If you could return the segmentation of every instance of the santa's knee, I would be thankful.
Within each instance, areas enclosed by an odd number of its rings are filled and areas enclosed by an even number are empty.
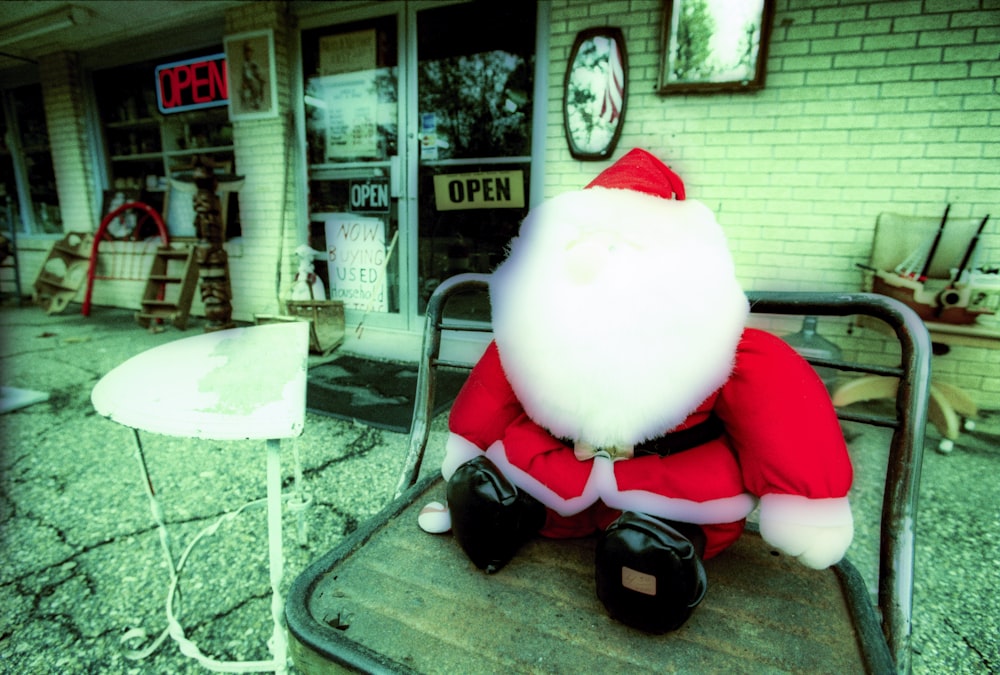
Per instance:
[[[514,486],[488,458],[481,456],[461,464],[449,480],[447,487],[447,500],[451,511],[452,529],[458,542],[471,561],[479,568],[489,573],[495,572],[507,564],[521,546],[541,529],[545,522],[546,510],[539,502]]]
[[[595,571],[597,594],[611,616],[625,624],[648,632],[659,633],[677,629],[685,622],[704,596],[708,584],[701,560],[705,545],[705,536],[699,526],[665,521],[641,513],[625,512],[602,535],[596,548]]]
[[[742,535],[745,529],[745,520],[726,523],[707,524],[699,526],[706,539],[705,549],[702,555],[702,560],[709,560],[722,553],[736,542]]]

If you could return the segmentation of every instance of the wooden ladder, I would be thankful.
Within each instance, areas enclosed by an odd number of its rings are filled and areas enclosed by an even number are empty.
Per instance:
[[[172,248],[168,246],[161,246],[156,251],[141,303],[142,308],[136,315],[136,320],[144,327],[150,327],[155,322],[169,320],[180,330],[185,330],[198,277],[198,266],[195,256],[195,247]]]

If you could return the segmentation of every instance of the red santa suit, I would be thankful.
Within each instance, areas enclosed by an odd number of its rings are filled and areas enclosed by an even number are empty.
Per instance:
[[[490,283],[494,338],[454,404],[442,473],[446,479],[464,462],[484,452],[512,483],[550,509],[543,535],[578,536],[606,526],[624,509],[703,526],[708,539],[706,558],[718,553],[740,535],[745,517],[760,503],[760,530],[766,540],[812,567],[825,567],[840,559],[850,542],[853,530],[847,495],[851,482],[851,465],[833,407],[820,379],[804,360],[776,336],[745,327],[749,309],[721,228],[708,208],[694,200],[685,200],[678,177],[650,153],[635,149],[606,170],[585,189],[560,195],[532,209]],[[676,432],[721,422],[721,428],[689,448],[663,456],[643,449]]]
[[[759,330],[747,329],[739,343],[733,375],[674,431],[701,424],[713,413],[726,429],[718,438],[665,457],[654,454],[618,461],[600,455],[580,461],[572,448],[527,416],[505,375],[495,342],[490,345],[454,404],[449,421],[452,447],[470,445],[485,453],[513,483],[546,505],[550,510],[544,536],[582,536],[605,527],[623,510],[638,511],[665,518],[702,525],[708,539],[705,555],[708,559],[732,543],[741,533],[744,519],[763,495],[797,495],[811,500],[844,499],[851,485],[852,471],[833,408],[814,404],[825,395],[822,383],[813,370],[780,339]]]

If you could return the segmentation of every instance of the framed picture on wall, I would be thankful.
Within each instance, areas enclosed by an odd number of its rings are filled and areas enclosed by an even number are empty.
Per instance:
[[[563,122],[570,153],[576,160],[604,161],[612,155],[622,131],[627,98],[628,67],[624,36],[620,29],[612,27],[600,27],[582,30],[574,41],[564,81],[563,108]]]
[[[774,10],[774,0],[664,0],[661,59],[658,94],[713,92],[751,91],[763,88],[766,71],[767,50]]]
[[[272,30],[262,30],[231,35],[225,38],[224,43],[226,59],[230,117],[232,121],[276,117],[278,113],[274,40]]]

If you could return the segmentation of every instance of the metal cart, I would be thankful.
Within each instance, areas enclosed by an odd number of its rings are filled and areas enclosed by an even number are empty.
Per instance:
[[[900,378],[893,415],[838,411],[842,419],[892,428],[881,518],[880,570],[876,605],[858,570],[847,559],[826,571],[810,570],[769,547],[751,528],[726,553],[704,563],[710,581],[708,595],[682,629],[665,635],[647,635],[608,619],[593,590],[594,539],[532,541],[498,574],[487,576],[473,568],[452,538],[426,535],[417,528],[418,510],[431,499],[443,501],[444,483],[438,475],[418,481],[434,399],[434,374],[440,368],[457,366],[441,359],[442,332],[454,330],[490,330],[485,326],[445,320],[445,304],[459,294],[486,291],[488,276],[466,274],[446,281],[429,300],[411,444],[395,500],[380,514],[310,566],[293,582],[285,608],[295,668],[307,674],[339,671],[457,673],[496,672],[909,672],[915,513],[923,447],[931,353],[927,331],[913,311],[887,297],[861,293],[751,293],[754,313],[827,316],[868,315],[889,323],[900,343],[901,364],[885,367],[813,359],[814,365]]]

